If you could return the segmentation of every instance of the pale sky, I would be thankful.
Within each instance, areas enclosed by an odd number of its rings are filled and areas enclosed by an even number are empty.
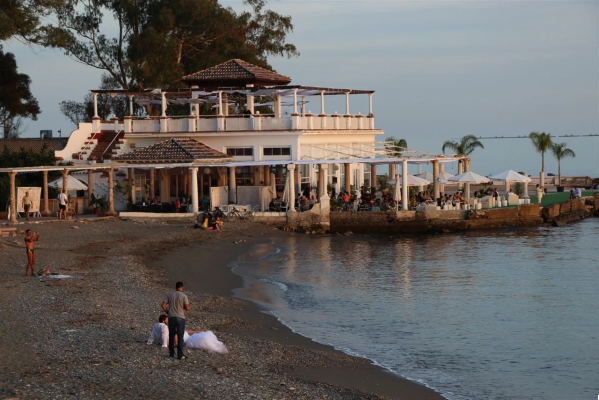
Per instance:
[[[292,78],[292,84],[375,90],[374,103],[376,127],[384,130],[386,135],[406,139],[410,148],[431,153],[440,153],[443,140],[455,139],[468,134],[485,137],[527,135],[532,131],[549,132],[553,135],[599,134],[599,1],[306,1],[272,1],[268,7],[280,13],[292,16],[295,29],[288,40],[297,46],[301,56],[291,59],[270,57],[269,61],[277,71]],[[58,104],[61,100],[82,100],[87,91],[98,86],[100,72],[79,64],[56,51],[27,47],[13,41],[4,44],[4,50],[16,53],[19,70],[32,78],[32,91],[39,101],[42,112],[37,121],[28,121],[28,137],[39,137],[39,129],[63,130],[63,135],[75,128],[60,112]],[[472,170],[484,175],[510,169],[536,174],[540,171],[541,155],[535,152],[528,139],[482,140],[485,149],[477,149],[472,156]],[[599,137],[573,138],[557,137],[557,141],[566,143],[577,154],[576,159],[562,159],[562,174],[599,176]],[[351,96],[350,112],[368,113],[367,96]],[[345,112],[344,101],[327,101],[326,112]],[[545,171],[557,173],[557,161],[547,153]],[[313,98],[307,109],[320,113],[319,98]],[[220,2],[239,10],[243,6],[240,0]]]

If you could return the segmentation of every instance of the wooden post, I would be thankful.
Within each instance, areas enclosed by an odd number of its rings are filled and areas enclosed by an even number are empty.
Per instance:
[[[93,170],[89,168],[88,173],[88,204],[87,211],[92,214],[94,210],[92,197],[93,193]]]
[[[109,184],[108,182],[109,189],[109,211],[105,215],[116,216],[117,214],[114,209],[114,180],[113,178],[114,168],[109,168],[108,171]]]
[[[70,170],[66,169],[62,171],[63,185],[63,192],[67,198],[67,207],[65,219],[71,219],[71,218],[68,213],[69,209],[68,190],[68,177],[69,171]]]
[[[351,189],[351,165],[350,163],[346,163],[344,164],[345,172],[345,191],[349,193],[350,193]]]
[[[376,188],[376,181],[377,167],[375,164],[371,164],[371,171],[370,186],[371,188]],[[377,189],[373,189],[375,190]],[[373,194],[374,196],[374,193]]]
[[[150,199],[154,199],[155,197],[155,168],[152,168],[150,171]]]
[[[16,215],[17,213],[16,201],[15,190],[15,184],[16,172],[12,171],[9,173],[10,181],[10,197],[9,195],[10,203],[10,217],[9,224],[13,225],[18,223]]]
[[[49,204],[48,175],[48,171],[44,169],[43,173],[44,199],[44,208],[42,212],[41,213],[43,217],[50,217],[51,213],[49,209]]]

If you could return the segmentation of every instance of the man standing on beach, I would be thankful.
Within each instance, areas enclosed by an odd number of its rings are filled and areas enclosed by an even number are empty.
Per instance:
[[[39,240],[39,233],[35,233],[28,229],[27,228],[25,240],[27,257],[28,259],[28,263],[26,267],[26,271],[25,276],[28,276],[29,268],[31,271],[31,276],[36,276],[34,271],[35,267],[35,255],[34,242]]]
[[[177,355],[178,359],[182,360],[186,358],[183,353],[185,326],[185,311],[189,311],[190,309],[188,298],[183,292],[183,282],[176,282],[176,290],[168,294],[167,298],[162,304],[162,309],[168,313],[169,343],[169,349],[170,357],[174,357],[175,353],[175,336],[176,334],[178,339],[177,348]]]

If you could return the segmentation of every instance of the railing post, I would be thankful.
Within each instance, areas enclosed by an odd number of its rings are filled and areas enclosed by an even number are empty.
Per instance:
[[[124,132],[127,133],[133,132],[132,131],[132,127],[133,117],[131,116],[125,116],[124,119]]]
[[[358,127],[359,130],[363,129],[363,115],[360,113],[359,112],[356,116]]]
[[[188,132],[195,132],[196,130],[196,122],[197,120],[195,116],[191,115],[187,117],[188,125]]]
[[[338,113],[336,112],[331,116],[333,119],[333,129],[338,130],[339,128],[339,119],[340,117]]]
[[[262,130],[262,117],[259,112],[258,110],[252,119],[253,129],[254,130]]]
[[[306,115],[307,123],[307,129],[312,130],[313,128],[313,115],[310,110]]]

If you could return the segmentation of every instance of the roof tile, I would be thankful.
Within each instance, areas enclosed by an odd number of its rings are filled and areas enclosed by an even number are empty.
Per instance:
[[[201,161],[222,162],[231,160],[229,156],[214,149],[194,139],[182,137],[169,139],[146,147],[138,149],[122,155],[111,157],[115,161],[138,162],[188,162]]]

